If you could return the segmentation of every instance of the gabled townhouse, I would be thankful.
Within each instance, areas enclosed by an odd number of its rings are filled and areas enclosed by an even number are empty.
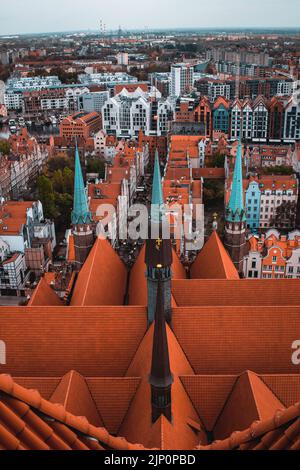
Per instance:
[[[251,235],[248,241],[249,247],[249,251],[244,258],[243,270],[245,278],[253,278],[274,279],[287,278],[300,279],[300,232],[296,230],[285,235],[280,234],[278,230],[272,229],[261,235]]]

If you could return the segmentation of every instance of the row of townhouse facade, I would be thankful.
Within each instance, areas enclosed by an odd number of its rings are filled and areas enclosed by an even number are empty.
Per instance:
[[[231,139],[236,139],[241,136],[243,139],[255,142],[264,142],[269,141],[278,142],[282,141],[287,142],[293,142],[300,139],[300,104],[299,97],[292,95],[291,97],[279,98],[279,97],[272,99],[270,103],[262,96],[253,101],[245,100],[242,102],[236,99],[232,104],[230,110],[231,117],[230,122],[230,135]]]
[[[108,134],[114,135],[119,138],[137,138],[141,129],[147,137],[153,135],[157,136],[166,135],[169,129],[169,123],[173,117],[173,109],[171,104],[168,100],[162,99],[159,90],[152,88],[149,93],[144,91],[139,88],[130,93],[125,87],[119,94],[107,100],[102,109],[102,119],[104,131]]]
[[[300,232],[297,230],[290,232],[286,235],[282,235],[277,229],[272,229],[259,237],[251,235],[248,241],[248,252],[243,261],[243,272],[245,278],[251,278],[274,279],[287,278],[300,279]]]
[[[185,260],[192,254],[201,249],[204,243],[204,232],[196,223],[197,219],[200,223],[204,220],[203,193],[203,179],[194,177],[197,170],[203,167],[207,142],[205,136],[178,135],[171,135],[169,142],[168,153],[163,175],[163,190],[164,202],[166,205],[166,213],[169,222],[171,238],[176,252],[181,259]],[[193,234],[194,238],[191,240],[186,234]]]
[[[44,166],[48,158],[49,154],[47,146],[38,143],[36,139],[30,136],[24,127],[19,135],[12,135],[9,140],[11,151],[9,156],[1,156],[0,173],[0,196],[5,199],[11,198],[16,200],[21,197],[28,188],[29,183],[35,180],[37,176],[41,173]]]
[[[296,216],[299,188],[299,183],[295,174],[287,176],[283,175],[276,176],[270,175],[262,175],[259,177],[253,177],[243,180],[244,199],[246,212],[247,228],[254,233],[271,228],[286,229],[294,229],[296,224]],[[228,201],[231,188],[231,181],[226,181],[225,203]]]
[[[119,243],[120,233],[121,227],[127,227],[127,223],[129,214],[129,208],[134,202],[138,187],[145,175],[146,169],[149,163],[149,150],[147,145],[142,148],[137,146],[134,142],[116,141],[114,157],[110,162],[106,164],[105,177],[103,181],[98,181],[88,184],[88,188],[89,206],[95,223],[101,222],[103,215],[102,210],[107,204],[114,207],[114,213],[109,215],[105,229],[108,232],[111,243],[115,248]]]
[[[183,99],[177,101],[175,109],[175,121],[201,123],[204,127],[203,131],[206,136],[211,137],[216,133],[225,133],[231,140],[235,140],[242,136],[243,141],[254,142],[292,143],[296,140],[300,140],[300,102],[299,97],[295,94],[289,97],[276,97],[269,101],[261,95],[254,100],[247,99],[243,100],[236,99],[232,101],[223,97],[218,97],[212,104],[208,97],[202,96],[198,100],[191,99],[187,100]]]

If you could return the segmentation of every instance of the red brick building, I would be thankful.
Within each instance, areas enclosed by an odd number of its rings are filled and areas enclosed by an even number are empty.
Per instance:
[[[98,113],[94,112],[90,113],[79,112],[66,118],[61,122],[60,127],[60,136],[71,139],[76,137],[81,138],[87,139],[93,135],[101,129],[102,122],[101,117]]]

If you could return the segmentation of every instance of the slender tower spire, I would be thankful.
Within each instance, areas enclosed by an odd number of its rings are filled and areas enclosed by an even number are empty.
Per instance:
[[[74,198],[72,216],[72,224],[80,224],[91,223],[92,217],[88,207],[88,203],[86,193],[82,172],[79,153],[78,147],[76,142],[75,159],[75,167],[74,190]]]
[[[92,222],[92,216],[89,210],[87,197],[84,184],[80,160],[79,151],[76,142],[75,159],[74,195],[73,211],[71,216],[73,232],[75,252],[75,259],[76,269],[80,269],[87,257],[93,244],[94,240]]]
[[[148,311],[148,325],[153,322],[155,313],[158,281],[158,273],[161,272],[162,278],[162,286],[164,301],[166,318],[169,323],[171,320],[171,276],[172,254],[172,249],[170,237],[164,239],[163,226],[167,224],[165,216],[163,196],[159,160],[158,153],[156,153],[153,181],[152,194],[151,214],[149,226],[148,237],[146,244],[146,249],[145,262],[147,266]]]
[[[241,137],[239,140],[235,164],[232,184],[229,202],[226,208],[225,223],[225,245],[238,271],[242,274],[243,268],[243,259],[246,253],[246,217],[244,205],[243,186],[242,161],[242,148]]]
[[[154,423],[163,414],[170,422],[172,418],[171,403],[171,389],[173,381],[173,376],[170,369],[169,353],[164,308],[164,299],[162,287],[162,274],[159,270],[158,277],[157,300],[155,314],[155,324],[154,328],[153,345],[151,372],[149,378],[149,382],[151,386],[152,421]]]

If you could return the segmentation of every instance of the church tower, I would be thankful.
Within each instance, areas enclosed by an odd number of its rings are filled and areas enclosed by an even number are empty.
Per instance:
[[[148,323],[150,325],[154,321],[157,297],[158,281],[159,273],[161,276],[162,292],[164,303],[164,309],[167,321],[171,323],[171,280],[172,250],[171,242],[169,234],[165,239],[163,231],[168,232],[167,222],[164,213],[164,204],[158,153],[156,151],[154,170],[152,193],[151,212],[148,235],[146,243],[146,250],[145,261],[147,268],[148,311]]]
[[[93,245],[94,241],[92,218],[91,212],[89,210],[87,197],[82,172],[78,147],[76,144],[75,159],[75,168],[74,191],[74,198],[73,209],[71,217],[72,223],[72,233],[74,238],[75,260],[76,270],[80,270],[88,255]]]
[[[243,259],[246,254],[247,245],[246,244],[246,217],[244,205],[243,188],[242,161],[242,144],[240,139],[238,146],[237,154],[235,164],[232,185],[229,202],[226,208],[225,221],[225,237],[224,244],[231,257],[234,264],[239,273],[241,274],[243,270]]]
[[[153,339],[153,345],[151,371],[149,378],[151,389],[152,422],[155,423],[159,417],[163,415],[170,421],[172,420],[171,397],[171,391],[173,380],[173,376],[171,372],[170,366],[168,344],[164,306],[161,275],[161,270],[159,270],[158,276],[157,297],[155,313],[155,321]]]

